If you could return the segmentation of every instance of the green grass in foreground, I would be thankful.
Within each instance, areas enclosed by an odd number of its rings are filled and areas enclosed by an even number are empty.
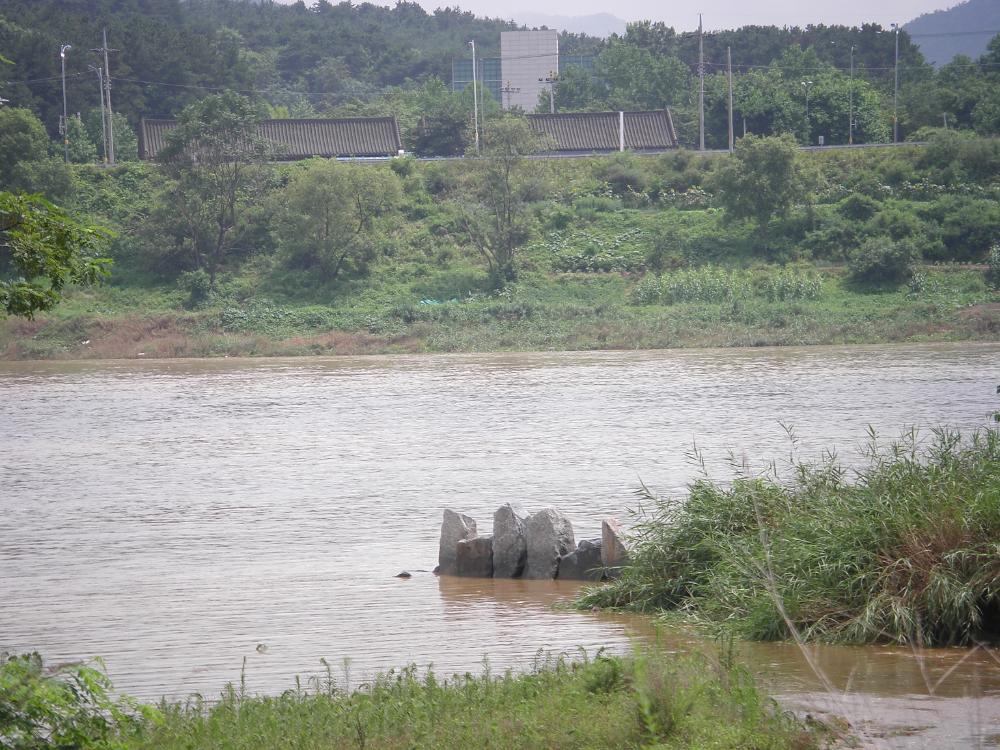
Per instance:
[[[915,437],[879,450],[873,436],[866,466],[853,478],[833,460],[796,467],[794,482],[782,483],[768,477],[739,478],[726,488],[705,479],[692,484],[688,498],[680,503],[648,495],[653,507],[637,529],[632,563],[616,582],[583,595],[580,606],[622,607],[645,612],[682,612],[750,639],[783,639],[797,633],[806,639],[853,643],[896,642],[931,646],[995,640],[1000,636],[1000,431],[986,430],[963,442],[957,433],[936,430],[933,444],[921,451]]]
[[[414,668],[389,672],[351,692],[341,691],[329,677],[274,697],[250,697],[231,685],[212,706],[197,700],[151,708],[113,702],[107,696],[106,685],[88,674],[89,682],[80,683],[73,669],[43,679],[40,659],[0,660],[0,712],[0,746],[22,748],[79,747],[123,750],[217,748],[256,750],[354,748],[446,749],[495,748],[711,748],[800,749],[819,747],[824,736],[813,726],[807,727],[760,693],[745,669],[703,657],[682,658],[652,653],[627,659],[603,655],[581,662],[553,659],[524,675],[464,675],[441,682],[430,672],[421,677]]]

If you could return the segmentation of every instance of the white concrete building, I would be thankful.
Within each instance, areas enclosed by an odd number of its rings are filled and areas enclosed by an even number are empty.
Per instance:
[[[548,94],[551,84],[545,81],[558,75],[559,65],[558,32],[554,30],[524,31],[501,32],[502,101],[505,108],[518,106],[528,113],[535,111],[541,92]]]

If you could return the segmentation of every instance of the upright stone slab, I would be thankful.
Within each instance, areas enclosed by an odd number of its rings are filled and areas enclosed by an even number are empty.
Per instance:
[[[460,541],[475,538],[477,534],[476,521],[469,516],[446,509],[443,514],[439,548],[439,560],[438,573],[454,575],[456,571],[457,546]]]
[[[490,578],[493,574],[493,536],[479,536],[472,539],[466,539],[458,542],[456,552],[456,575],[466,577]]]
[[[509,503],[503,505],[494,513],[493,526],[493,577],[498,578],[515,578],[521,576],[525,568],[527,549],[525,519],[519,516]]]
[[[569,554],[575,547],[574,534],[570,521],[564,516],[550,507],[536,513],[528,518],[526,525],[527,554],[524,577],[536,579],[553,579],[557,574],[560,557]]]
[[[604,570],[601,553],[603,545],[601,538],[591,540],[581,540],[576,550],[562,557],[559,562],[558,573],[558,579],[601,581],[604,576]]]
[[[601,558],[603,566],[606,570],[608,577],[616,577],[622,566],[628,563],[628,554],[624,539],[624,535],[620,525],[615,518],[606,518],[602,523],[602,537]]]

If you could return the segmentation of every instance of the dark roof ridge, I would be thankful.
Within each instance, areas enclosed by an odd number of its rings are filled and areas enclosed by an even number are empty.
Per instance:
[[[622,112],[627,115],[652,114],[659,114],[667,111],[667,107],[662,109],[642,110],[612,110],[596,112],[574,112],[552,113],[528,113],[527,117],[538,118],[563,117],[567,118],[572,117],[580,117],[606,115],[617,115]]]

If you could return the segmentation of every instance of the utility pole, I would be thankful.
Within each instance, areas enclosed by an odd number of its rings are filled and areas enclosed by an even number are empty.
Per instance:
[[[806,145],[811,145],[811,125],[809,119],[809,100],[810,88],[813,83],[811,80],[801,81],[801,85],[805,88],[805,113],[806,135]]]
[[[66,75],[65,70],[66,52],[73,48],[68,43],[60,46],[63,110],[62,121],[60,131],[63,136],[64,154],[64,159],[67,164],[69,162],[68,153],[68,143],[69,145],[68,130],[67,99],[66,94]]]
[[[554,105],[554,85],[558,78],[558,73],[550,70],[547,77],[538,79],[539,82],[548,84],[548,90],[550,102],[550,114],[554,114],[555,110]]]
[[[102,130],[102,154],[104,163],[107,164],[108,160],[108,150],[107,123],[105,117],[105,106],[103,76],[103,69],[98,66],[88,65],[89,70],[96,72],[99,83],[99,91],[101,108]]]
[[[855,44],[850,47],[850,74],[849,97],[849,133],[848,144],[853,145],[854,114],[853,107],[854,79],[854,58]]]
[[[511,101],[510,101],[512,93],[519,93],[521,89],[518,87],[512,87],[511,82],[507,81],[504,86],[500,90],[502,95],[506,95],[507,101],[505,109],[510,109],[511,105]]]
[[[699,14],[699,27],[698,31],[699,39],[699,62],[698,66],[699,82],[699,150],[705,151],[705,125],[704,102],[704,77],[705,69],[704,62],[703,33],[702,14]]]
[[[475,41],[471,40],[469,43],[472,49],[472,78],[473,88],[474,110],[475,149],[477,156],[480,152],[479,129],[478,102],[477,77],[477,69],[475,47]]]
[[[111,79],[108,58],[108,53],[119,51],[115,49],[108,49],[106,27],[102,32],[102,47],[90,50],[93,52],[103,54],[103,60],[104,72],[103,76],[104,92],[104,98],[106,98],[107,146],[107,159],[110,166],[115,164],[115,154],[113,124],[113,111],[111,103]]]
[[[899,34],[900,28],[898,23],[893,23],[892,27],[895,31],[895,50],[894,73],[893,121],[893,144],[898,143],[898,85],[899,79],[898,74],[899,52]]]
[[[732,154],[734,150],[734,129],[733,86],[732,68],[731,53],[731,48],[727,46],[727,66],[728,88],[728,124],[729,150]]]

